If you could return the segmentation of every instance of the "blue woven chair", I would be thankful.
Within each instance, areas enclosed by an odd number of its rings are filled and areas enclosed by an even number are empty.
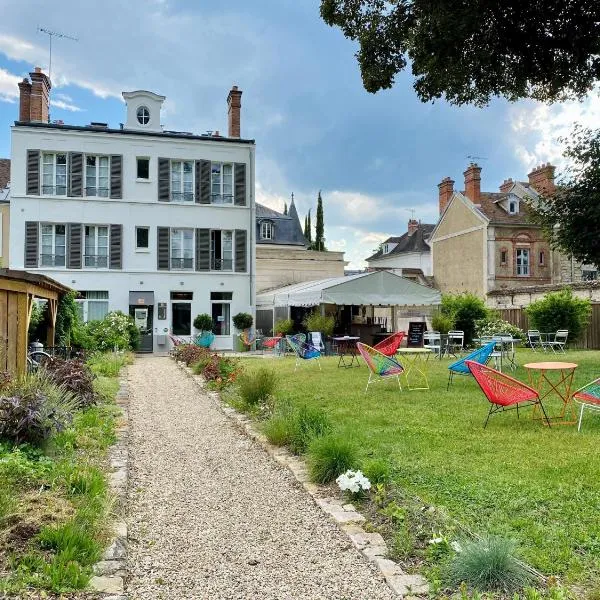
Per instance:
[[[304,341],[305,337],[302,333],[296,336],[286,336],[286,341],[296,356],[295,371],[302,362],[316,359],[320,370],[322,370],[320,362],[321,352],[310,344]]]
[[[466,360],[485,365],[489,360],[495,348],[497,342],[494,340],[479,348],[469,354],[449,365],[449,377],[447,387],[448,390],[453,380],[454,374],[470,376],[471,372],[466,364]]]
[[[194,339],[194,344],[200,347],[206,348],[210,348],[210,347],[214,340],[215,336],[212,332],[208,331],[204,331]]]

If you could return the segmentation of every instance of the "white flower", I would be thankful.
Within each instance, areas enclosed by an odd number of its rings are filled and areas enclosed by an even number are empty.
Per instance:
[[[461,546],[457,541],[452,541],[450,544],[450,545],[455,552],[459,553],[462,551],[462,547]]]
[[[436,537],[438,538],[433,538],[427,542],[431,545],[442,543],[445,540],[441,537]]]
[[[371,482],[363,474],[360,470],[358,471],[348,470],[347,472],[339,476],[336,480],[336,482],[341,491],[349,491],[354,494],[358,493],[362,490],[367,490],[371,488]]]

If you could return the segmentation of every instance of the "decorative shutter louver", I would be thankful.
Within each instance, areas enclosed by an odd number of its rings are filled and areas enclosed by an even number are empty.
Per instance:
[[[110,232],[109,263],[110,269],[122,269],[122,224],[110,224]]]
[[[196,229],[196,271],[210,271],[210,229]]]
[[[162,202],[170,202],[170,160],[166,158],[158,158],[158,200]]]
[[[40,150],[27,150],[27,163],[26,186],[26,195],[40,195]]]
[[[247,230],[235,230],[235,272],[247,272]]]
[[[170,270],[170,232],[169,228],[163,227],[157,227],[157,266],[158,270]]]
[[[235,163],[234,168],[234,186],[235,190],[234,203],[237,206],[246,206],[246,163]]]
[[[82,225],[77,223],[67,223],[68,258],[67,267],[73,269],[78,269],[82,268]]]
[[[122,198],[122,155],[111,155],[110,160],[110,198],[118,199]]]
[[[39,247],[39,222],[25,222],[25,268],[34,268],[38,267]]]
[[[199,165],[199,202],[202,204],[211,204],[211,162],[207,160],[202,160],[198,161]]]
[[[81,197],[83,194],[83,154],[74,152],[69,153],[68,168],[69,171],[68,176],[68,188],[67,195],[71,197]]]

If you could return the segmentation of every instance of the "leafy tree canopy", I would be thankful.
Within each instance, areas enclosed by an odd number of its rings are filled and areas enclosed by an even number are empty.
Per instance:
[[[467,104],[485,105],[495,96],[503,96],[512,101],[522,98],[532,98],[547,102],[583,97],[600,76],[600,3],[596,0],[505,0],[494,2],[486,0],[321,0],[321,16],[328,25],[339,27],[347,38],[359,42],[357,56],[365,89],[372,93],[392,87],[396,76],[410,64],[415,79],[414,88],[420,100],[425,102],[443,98],[455,105]]]

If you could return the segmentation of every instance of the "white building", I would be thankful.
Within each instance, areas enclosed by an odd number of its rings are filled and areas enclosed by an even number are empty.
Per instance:
[[[78,127],[48,122],[49,79],[38,69],[20,84],[20,117],[12,128],[12,154],[10,246],[11,267],[46,274],[79,291],[85,320],[100,318],[109,311],[118,309],[133,315],[142,331],[142,351],[160,351],[168,349],[168,332],[184,337],[194,334],[192,321],[199,312],[213,315],[216,349],[232,349],[234,332],[231,317],[240,311],[254,314],[255,280],[254,141],[240,138],[241,91],[234,86],[227,97],[229,129],[228,136],[193,134],[163,130],[160,112],[165,97],[146,91],[125,92],[126,123],[115,129],[102,122]]]

